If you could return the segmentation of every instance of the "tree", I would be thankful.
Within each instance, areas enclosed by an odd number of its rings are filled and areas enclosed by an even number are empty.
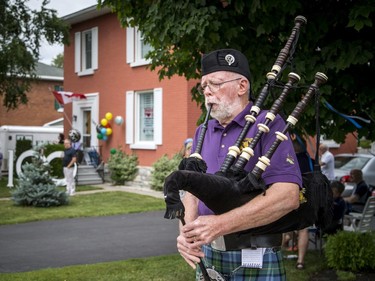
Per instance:
[[[3,105],[9,109],[16,109],[18,105],[27,103],[27,93],[31,87],[31,79],[36,79],[35,70],[35,65],[39,58],[39,48],[44,37],[49,44],[58,43],[68,44],[68,27],[62,20],[58,18],[55,10],[47,9],[46,6],[50,0],[43,0],[42,6],[40,11],[32,10],[26,5],[27,1],[21,0],[0,0],[0,96],[3,96]]]
[[[32,163],[27,163],[22,166],[23,170],[16,188],[12,193],[12,198],[16,205],[27,206],[44,207],[59,206],[68,204],[68,199],[67,194],[63,191],[59,191],[54,183],[50,174],[51,170],[50,164],[44,160],[42,156],[39,152],[35,151],[35,155],[32,159]]]
[[[249,59],[254,93],[258,93],[266,81],[265,74],[269,72],[279,52],[284,46],[294,24],[294,19],[298,14],[307,17],[307,25],[302,28],[296,52],[290,66],[283,74],[282,81],[286,81],[287,74],[292,70],[302,76],[299,85],[309,85],[313,82],[316,71],[324,72],[329,78],[328,83],[321,88],[321,98],[320,118],[322,126],[321,133],[338,141],[343,141],[347,133],[355,131],[355,127],[340,115],[327,108],[322,101],[326,101],[340,112],[349,115],[356,115],[375,122],[375,109],[372,105],[375,101],[374,87],[370,83],[375,73],[375,64],[374,60],[375,46],[372,42],[375,37],[374,20],[375,7],[372,0],[358,1],[334,0],[300,1],[294,0],[283,1],[209,0],[182,1],[168,0],[160,1],[98,0],[98,7],[108,6],[117,14],[123,26],[137,26],[142,33],[145,41],[154,47],[147,57],[152,60],[151,70],[158,69],[159,78],[181,75],[189,79],[199,78],[201,53],[206,53],[218,48],[233,48],[241,50]],[[315,135],[314,108],[311,104],[296,126],[310,135]],[[363,127],[358,130],[359,135],[375,140],[375,126],[357,120]],[[303,92],[295,95],[290,95],[284,107],[285,113],[289,114]],[[198,102],[203,102],[194,90],[191,97]]]
[[[64,55],[65,54],[61,53],[59,54],[53,59],[52,64],[52,65],[56,67],[63,68],[64,64],[63,66],[64,59]]]

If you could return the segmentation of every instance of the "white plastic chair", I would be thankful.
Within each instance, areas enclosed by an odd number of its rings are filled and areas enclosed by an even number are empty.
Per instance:
[[[344,231],[348,231],[363,232],[371,231],[371,225],[373,218],[374,220],[375,208],[375,196],[370,196],[367,200],[364,208],[362,213],[354,213],[352,212],[348,214],[350,215],[345,215],[344,220]]]

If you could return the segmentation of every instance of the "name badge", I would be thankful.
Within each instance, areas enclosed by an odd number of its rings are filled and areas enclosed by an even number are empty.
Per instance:
[[[248,248],[250,249],[242,249],[241,252],[241,262],[243,267],[250,268],[262,268],[263,262],[263,256],[266,249],[267,248],[258,248],[254,249]]]

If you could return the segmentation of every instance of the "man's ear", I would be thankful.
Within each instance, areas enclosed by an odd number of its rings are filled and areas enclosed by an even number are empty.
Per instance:
[[[244,78],[240,80],[239,87],[238,95],[242,96],[246,94],[248,94],[250,85],[249,86],[249,81]]]

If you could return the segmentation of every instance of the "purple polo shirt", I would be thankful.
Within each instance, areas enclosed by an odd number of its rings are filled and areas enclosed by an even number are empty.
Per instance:
[[[250,111],[252,104],[249,104],[240,114],[235,117],[233,121],[224,128],[219,124],[217,120],[209,120],[206,133],[202,147],[201,155],[207,164],[207,173],[214,173],[220,170],[220,168],[228,152],[228,148],[234,145],[240,133],[246,122],[245,117]],[[271,165],[266,168],[262,175],[264,182],[268,185],[277,182],[288,182],[295,183],[302,187],[302,181],[301,174],[295,153],[291,141],[289,140],[281,143],[271,159]],[[279,115],[267,126],[271,129],[269,133],[264,133],[254,150],[254,156],[250,159],[245,168],[246,171],[251,171],[257,162],[259,157],[264,155],[276,139],[275,134],[276,130],[281,132],[285,127],[285,123]],[[243,146],[248,146],[252,139],[256,134],[258,130],[257,124],[265,121],[266,110],[262,110],[258,116],[256,122],[252,125],[243,142]],[[199,215],[205,215],[214,213],[209,209],[200,200],[199,205]],[[194,143],[192,151],[195,151],[196,143],[202,127],[200,126],[196,131],[194,139]]]

